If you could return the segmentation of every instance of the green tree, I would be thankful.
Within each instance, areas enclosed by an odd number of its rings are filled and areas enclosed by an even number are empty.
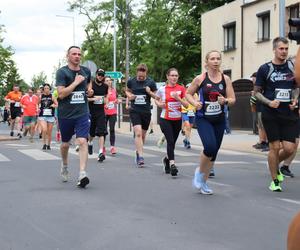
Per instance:
[[[47,76],[46,76],[45,72],[41,71],[43,72],[41,72],[38,74],[33,76],[31,81],[31,85],[34,89],[38,89],[40,85],[41,85],[48,82],[47,80]]]
[[[6,47],[3,44],[4,37],[3,36],[4,30],[4,26],[0,24],[0,105],[4,105],[4,96],[11,90],[13,85],[16,84],[20,85],[21,89],[25,89],[26,85],[26,83],[21,78],[18,72],[18,70],[14,61],[12,57],[14,53],[13,49],[10,46]]]

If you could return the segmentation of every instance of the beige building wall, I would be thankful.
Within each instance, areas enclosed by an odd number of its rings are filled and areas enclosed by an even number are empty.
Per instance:
[[[233,81],[242,78],[249,78],[252,73],[256,71],[261,64],[271,60],[273,56],[272,45],[272,40],[279,35],[279,0],[258,0],[248,5],[244,5],[243,10],[244,19],[243,30],[244,36],[243,45],[241,43],[241,9],[244,1],[240,0],[235,1],[205,13],[202,17],[202,68],[204,67],[205,55],[209,50],[216,49],[222,51],[224,50],[224,32],[223,25],[235,21],[236,23],[236,49],[229,52],[223,52],[222,67],[223,70],[227,70],[231,69]],[[257,14],[265,12],[266,11],[270,11],[270,40],[268,41],[258,42],[258,27],[259,27]],[[295,55],[298,47],[295,41],[290,41],[290,55]],[[286,7],[299,3],[299,0],[286,0]],[[289,13],[287,8],[286,13],[286,22],[289,17]],[[243,63],[241,60],[242,46],[243,46]],[[288,25],[286,25],[286,35],[288,32]],[[243,65],[243,75],[241,72],[241,65]]]
[[[203,14],[201,18],[202,18],[202,24],[201,28],[202,34],[202,70],[204,70],[205,54],[211,50],[218,50],[223,52],[224,48],[224,32],[223,25],[225,25],[232,22],[236,22],[236,48],[238,49],[228,52],[222,53],[222,70],[232,70],[232,76],[236,77],[238,75],[240,66],[240,50],[241,32],[239,32],[241,11],[240,7],[243,1],[241,0],[237,0]]]

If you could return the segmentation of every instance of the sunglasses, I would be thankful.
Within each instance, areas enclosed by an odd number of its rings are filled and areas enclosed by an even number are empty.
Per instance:
[[[100,76],[104,77],[106,75],[104,73],[100,72],[96,74],[98,75],[96,76]]]

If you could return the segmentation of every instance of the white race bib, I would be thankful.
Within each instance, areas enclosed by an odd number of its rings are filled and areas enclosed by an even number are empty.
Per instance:
[[[217,102],[207,102],[206,100],[205,105],[205,115],[217,115],[222,113],[221,105]]]
[[[20,107],[20,102],[15,102],[14,107]]]
[[[107,105],[107,109],[114,109],[115,106],[113,102],[109,102]]]
[[[136,95],[136,97],[134,103],[134,104],[139,105],[145,105],[146,103],[146,95]]]
[[[72,95],[71,98],[70,104],[80,104],[85,103],[85,98],[84,100],[85,92],[83,91],[75,91],[70,95]]]
[[[290,102],[291,100],[291,89],[282,89],[276,88],[275,91],[275,100],[277,100],[281,102]]]
[[[103,104],[104,102],[104,96],[93,96],[97,99],[94,101],[94,104]]]
[[[168,102],[167,105],[168,105],[167,110],[168,108],[168,114],[169,118],[180,118],[182,114],[181,113],[181,103],[179,102]]]
[[[44,109],[43,112],[43,116],[52,116],[52,109]]]
[[[187,115],[187,116],[191,117],[195,116],[195,114],[193,110],[188,110]]]

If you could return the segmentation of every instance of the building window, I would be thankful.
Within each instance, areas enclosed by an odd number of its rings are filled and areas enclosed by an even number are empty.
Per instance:
[[[236,49],[236,22],[232,22],[234,23],[228,23],[230,24],[223,25],[224,33],[224,51],[228,51]]]
[[[266,11],[268,12],[265,12],[257,14],[258,20],[258,42],[264,41],[268,41],[270,38],[270,11]]]
[[[231,69],[227,69],[229,70],[223,70],[223,73],[229,77],[231,80],[232,74],[232,73]]]

